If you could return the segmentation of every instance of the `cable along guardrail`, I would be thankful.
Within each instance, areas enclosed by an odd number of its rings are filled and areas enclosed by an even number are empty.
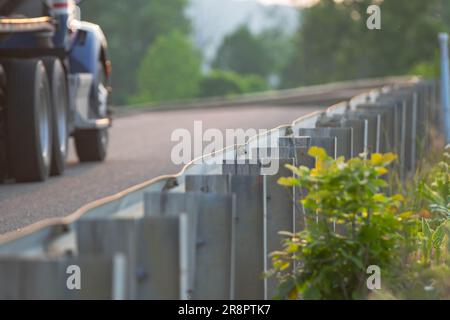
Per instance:
[[[322,112],[316,112],[296,120],[290,125],[281,126],[251,139],[244,145],[235,145],[209,156],[209,162],[193,161],[176,176],[165,176],[132,188],[107,200],[92,205],[66,219],[11,239],[0,244],[0,299],[270,299],[276,292],[276,281],[262,277],[270,268],[269,253],[281,249],[280,231],[296,232],[304,228],[303,208],[295,202],[301,195],[301,189],[288,192],[277,184],[278,178],[293,174],[284,168],[284,164],[314,166],[314,160],[306,154],[310,146],[322,147],[333,157],[343,156],[348,159],[362,153],[395,152],[400,156],[395,170],[403,180],[416,169],[417,161],[430,148],[430,128],[438,119],[437,87],[433,81],[409,80],[374,90],[333,106]],[[76,271],[81,271],[80,290],[70,290]],[[265,171],[274,161],[280,169],[270,174]]]

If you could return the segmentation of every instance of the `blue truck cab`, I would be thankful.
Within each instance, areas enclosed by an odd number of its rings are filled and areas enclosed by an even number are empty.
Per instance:
[[[71,0],[0,0],[0,179],[9,178],[19,181],[41,181],[52,175],[61,175],[64,171],[68,148],[68,136],[74,137],[78,157],[81,162],[102,161],[106,158],[108,142],[108,130],[112,124],[109,103],[111,90],[110,86],[111,64],[108,58],[108,50],[106,37],[99,26],[92,23],[81,21],[80,16],[79,1]]]

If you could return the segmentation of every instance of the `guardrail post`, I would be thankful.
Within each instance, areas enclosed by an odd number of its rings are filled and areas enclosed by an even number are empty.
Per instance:
[[[235,246],[236,244],[234,255],[234,298],[239,300],[244,299],[264,299],[264,283],[263,279],[264,267],[264,246],[263,242],[264,236],[264,202],[263,198],[264,186],[264,181],[262,176],[256,175],[229,175],[215,176],[210,175],[206,176],[186,176],[186,191],[218,192],[229,194],[234,194],[236,198],[236,225],[232,228]],[[238,169],[234,172],[242,172],[243,170]]]
[[[279,234],[280,231],[296,232],[296,226],[299,222],[299,216],[295,206],[294,193],[276,184],[279,178],[292,175],[290,171],[285,168],[285,164],[295,164],[293,159],[275,159],[271,158],[263,160],[278,161],[279,171],[273,175],[224,175],[220,176],[202,175],[186,176],[186,192],[195,191],[229,193],[236,193],[237,201],[236,215],[238,220],[235,233],[237,247],[236,252],[236,299],[250,299],[259,296],[266,299],[274,296],[276,292],[276,279],[263,279],[263,274],[271,269],[270,252],[282,249],[282,238]],[[249,172],[238,168],[232,172]],[[263,182],[262,190],[258,185]],[[249,165],[236,165],[240,166],[245,167]],[[255,197],[259,192],[260,196]]]
[[[191,278],[189,285],[191,299],[230,299],[230,285],[232,238],[231,232],[232,226],[232,218],[234,214],[234,198],[230,195],[193,192],[185,193],[145,193],[145,216],[178,216],[183,213],[187,214],[190,235],[189,248],[193,252],[188,255],[192,257],[189,262],[189,273]]]
[[[407,132],[406,125],[407,103],[404,97],[397,92],[394,93],[384,94],[379,97],[378,102],[391,108],[391,105],[394,109],[394,123],[392,124],[394,129],[393,137],[391,137],[390,141],[393,141],[393,148],[387,151],[396,153],[398,157],[398,164],[396,168],[399,175],[399,179],[403,181],[406,174],[406,170],[407,168],[405,164],[406,152],[406,138]],[[391,118],[392,114],[387,117]]]
[[[265,158],[270,159],[267,165],[271,165],[273,161],[278,161],[278,168],[284,172],[282,173],[290,175],[291,171],[285,171],[284,165],[286,164],[286,161],[292,162],[295,167],[304,166],[311,168],[315,166],[315,159],[311,157],[307,154],[307,147],[301,147],[292,148],[285,147],[281,147],[279,148],[260,148],[252,150],[253,154],[258,154],[259,159]],[[304,210],[303,206],[296,200],[302,199],[303,190],[299,188],[293,188],[293,198],[295,202],[295,208],[296,222],[294,231],[302,230],[305,227]],[[284,140],[280,138],[280,142],[291,140],[307,140],[309,146],[311,139],[308,137],[289,137]],[[277,184],[278,177],[286,176],[288,175],[280,175],[277,171],[277,178],[274,184]],[[286,145],[284,142],[280,145]],[[330,138],[334,143],[334,139]]]
[[[352,136],[353,142],[352,153],[351,157],[357,157],[365,151],[366,133],[366,128],[367,122],[363,119],[356,119],[348,118],[346,114],[346,116],[343,120],[343,127],[347,127],[352,128]]]
[[[278,232],[285,231],[293,233],[297,232],[304,227],[303,218],[303,210],[297,202],[296,193],[296,189],[288,189],[277,184],[279,178],[293,176],[293,173],[285,167],[286,164],[295,165],[294,159],[271,159],[271,161],[279,161],[279,170],[277,174],[264,176],[265,210],[265,248],[265,271],[268,272],[271,268],[271,263],[270,253],[281,250],[283,238]],[[277,280],[272,277],[265,280],[265,299],[271,299],[277,294]]]
[[[400,119],[399,110],[395,105],[385,104],[364,104],[357,106],[357,112],[354,114],[369,121],[369,132],[371,144],[375,143],[374,148],[370,151],[379,153],[392,152],[397,152],[397,145],[398,145],[396,129],[396,123],[397,119]]]
[[[63,257],[52,259],[47,258],[9,257],[0,257],[0,300],[76,300],[80,299],[85,300],[92,299],[109,300],[114,298],[113,290],[114,262],[114,257],[91,256],[89,257]],[[69,289],[68,283],[73,284],[69,277],[79,270],[81,290],[73,289]]]
[[[122,254],[126,260],[127,264],[126,277],[126,291],[124,299],[136,299],[135,293],[136,291],[135,263],[136,259],[136,221],[133,219],[83,219],[76,222],[75,227],[76,227],[78,254],[82,256],[100,256],[104,255],[113,257],[118,254]]]
[[[299,128],[297,135],[311,138],[310,145],[324,148],[327,152],[327,154],[333,158],[343,155],[348,157],[351,153],[350,141],[351,133],[351,129],[349,128],[344,129],[340,128]],[[347,139],[347,142],[340,145],[339,143],[346,139]],[[313,161],[312,166],[316,165]]]
[[[181,237],[185,236],[180,228],[181,220],[183,215],[175,216],[152,216],[141,219],[137,225],[137,231],[136,248],[137,252],[136,273],[138,283],[136,295],[137,299],[150,300],[175,300],[189,298],[190,293],[189,290],[191,284],[190,280],[191,278],[190,269],[186,270],[186,264],[192,260],[192,252],[188,251],[180,245]],[[188,233],[191,233],[189,224],[187,224]]]

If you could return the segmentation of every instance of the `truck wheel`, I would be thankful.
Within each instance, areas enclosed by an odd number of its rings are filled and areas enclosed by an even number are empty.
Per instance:
[[[104,161],[107,152],[108,140],[108,129],[93,129],[91,130],[84,130],[76,132],[74,136],[75,140],[75,144],[78,157],[81,162],[95,162]]]
[[[74,136],[76,149],[78,157],[81,162],[96,162],[103,161],[106,157],[109,138],[107,127],[102,129],[82,130],[75,132]],[[105,71],[102,63],[98,61],[98,68],[97,77],[94,82],[93,88],[91,91],[91,107],[90,109],[93,117],[99,118],[103,118],[107,116],[108,92],[106,88],[106,84]]]
[[[59,59],[52,58],[47,58],[44,61],[48,76],[51,90],[52,104],[52,123],[53,127],[52,142],[52,156],[51,175],[62,175],[65,169],[68,150],[68,91],[67,82],[64,69]]]
[[[41,60],[12,60],[7,65],[7,120],[8,142],[8,152],[11,174],[18,182],[32,182],[45,180],[49,175],[51,163],[52,141],[51,104],[50,89],[44,65]]]

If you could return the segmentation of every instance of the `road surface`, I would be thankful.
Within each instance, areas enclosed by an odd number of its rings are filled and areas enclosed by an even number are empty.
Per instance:
[[[105,163],[97,164],[78,164],[72,144],[68,162],[68,166],[64,176],[53,178],[44,183],[12,184],[0,184],[0,234],[16,230],[45,218],[62,217],[72,213],[85,204],[116,193],[134,185],[164,174],[176,174],[182,167],[172,164],[170,156],[172,147],[177,143],[169,141],[174,129],[183,128],[193,131],[193,121],[202,120],[204,128],[217,128],[221,130],[239,128],[271,129],[279,125],[291,123],[295,119],[323,107],[317,106],[290,107],[286,106],[242,106],[209,109],[166,111],[136,114],[115,119],[111,134],[109,153]]]

